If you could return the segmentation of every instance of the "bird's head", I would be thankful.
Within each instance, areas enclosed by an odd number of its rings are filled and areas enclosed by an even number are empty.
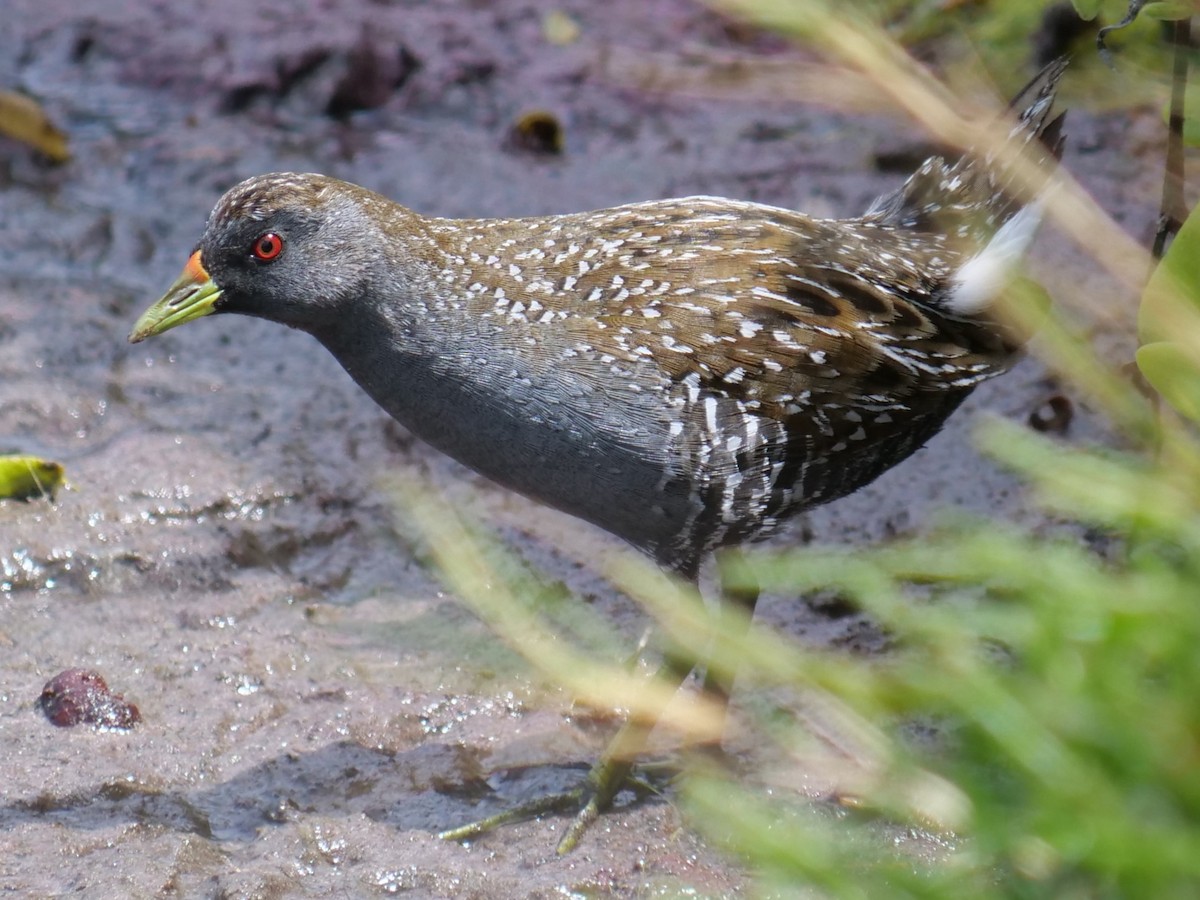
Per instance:
[[[359,293],[379,255],[379,231],[367,208],[374,194],[322,175],[280,173],[251,178],[230,189],[219,201],[210,216],[203,235],[175,284],[136,321],[129,340],[135,343],[201,317],[222,311],[261,317],[312,332],[336,316],[344,303]]]

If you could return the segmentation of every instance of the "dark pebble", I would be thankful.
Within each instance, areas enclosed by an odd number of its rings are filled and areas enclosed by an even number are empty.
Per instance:
[[[110,691],[103,677],[97,672],[79,668],[64,670],[45,684],[37,703],[52,724],[61,727],[70,727],[85,723],[100,728],[130,729],[141,720],[137,706],[126,701],[123,697]]]
[[[1028,423],[1035,431],[1043,432],[1065,434],[1073,418],[1074,413],[1072,401],[1063,394],[1057,394],[1047,398],[1034,410],[1029,414]]]
[[[561,155],[565,146],[564,129],[559,119],[552,113],[542,110],[534,110],[520,116],[510,130],[507,141],[508,148],[538,155]]]

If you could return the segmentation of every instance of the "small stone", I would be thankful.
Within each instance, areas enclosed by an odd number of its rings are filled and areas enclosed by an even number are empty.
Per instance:
[[[93,670],[74,668],[63,671],[46,683],[36,703],[52,724],[61,727],[71,727],[81,724],[87,724],[97,728],[130,729],[141,719],[137,706],[124,700],[123,696],[111,692],[102,676]]]
[[[1060,393],[1047,398],[1035,409],[1029,414],[1028,421],[1029,426],[1038,432],[1065,434],[1073,418],[1074,408],[1070,398]]]

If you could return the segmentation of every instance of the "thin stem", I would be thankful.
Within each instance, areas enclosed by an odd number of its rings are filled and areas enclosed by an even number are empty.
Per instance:
[[[1172,22],[1171,41],[1174,47],[1174,64],[1163,191],[1158,226],[1152,250],[1155,259],[1161,258],[1169,241],[1179,230],[1188,213],[1184,199],[1185,167],[1183,131],[1185,115],[1185,99],[1190,39],[1190,16]]]

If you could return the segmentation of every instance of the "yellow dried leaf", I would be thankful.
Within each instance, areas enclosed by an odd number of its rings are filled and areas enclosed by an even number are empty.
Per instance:
[[[0,91],[0,133],[30,145],[57,163],[66,162],[70,157],[66,135],[51,122],[42,107],[32,99],[12,91]]]
[[[577,21],[567,13],[561,10],[551,10],[544,14],[542,21],[543,34],[548,43],[559,46],[569,45],[577,41],[581,34],[581,29]]]

